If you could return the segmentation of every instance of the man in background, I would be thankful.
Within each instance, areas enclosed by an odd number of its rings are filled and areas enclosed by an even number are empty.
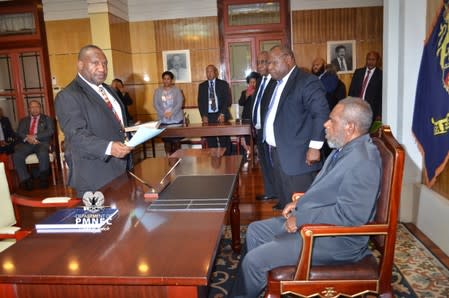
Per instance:
[[[119,98],[121,100],[124,107],[127,120],[127,126],[131,126],[135,124],[132,117],[130,113],[129,114],[128,106],[132,105],[133,101],[128,92],[125,91],[125,89],[123,81],[117,78],[116,78],[111,82],[111,87],[116,91]]]
[[[207,80],[200,84],[198,90],[198,106],[201,117],[204,124],[213,123],[223,123],[229,120],[230,116],[228,108],[229,102],[232,102],[230,88],[226,81],[218,79],[218,69],[213,65],[208,65],[206,68],[206,74]],[[225,154],[229,155],[231,152],[230,144],[231,146],[230,136],[222,136],[218,138],[219,142],[218,144],[217,137],[207,137],[207,143],[209,148],[218,147],[226,148]]]
[[[256,87],[256,91],[253,97],[252,114],[252,122],[255,129],[256,143],[258,152],[259,162],[263,176],[264,192],[263,194],[256,195],[256,200],[263,201],[269,200],[277,198],[274,182],[273,171],[271,162],[269,156],[268,148],[264,142],[263,134],[264,123],[269,103],[276,84],[276,80],[272,79],[268,71],[269,53],[266,51],[262,51],[257,56],[257,71],[263,76],[257,82]]]
[[[338,78],[335,67],[333,64],[326,65],[325,59],[318,57],[313,61],[311,70],[313,74],[317,76],[323,84],[325,88],[326,92],[326,98],[329,106],[329,110],[332,110],[338,102],[342,99],[346,97],[346,88],[343,82]],[[330,154],[331,150],[326,141],[323,145],[322,150],[325,159],[329,154]]]
[[[41,113],[41,103],[37,100],[30,100],[28,103],[29,116],[21,119],[18,126],[17,133],[18,142],[14,149],[13,159],[15,168],[20,182],[19,187],[25,190],[32,190],[33,186],[31,179],[31,175],[29,174],[25,160],[28,155],[35,153],[39,161],[39,188],[48,188],[49,166],[49,149],[54,133],[54,124],[52,119],[46,115]]]
[[[289,201],[293,192],[305,192],[311,184],[316,174],[322,165],[321,154],[320,150],[324,141],[324,132],[323,125],[329,114],[329,109],[325,94],[324,87],[317,77],[301,70],[297,67],[293,51],[287,47],[276,46],[270,50],[268,71],[273,79],[278,81],[268,106],[266,118],[264,122],[264,139],[268,147],[269,156],[273,169],[274,182],[279,201],[273,208],[282,210]]]
[[[358,97],[364,99],[370,104],[373,111],[373,120],[380,121],[382,117],[382,70],[378,68],[380,57],[379,52],[371,51],[366,54],[366,66],[355,70],[349,89],[349,96]]]
[[[125,134],[124,127],[127,122],[124,106],[111,88],[104,82],[107,76],[108,70],[106,56],[100,48],[94,45],[87,45],[80,50],[77,65],[78,73],[74,80],[56,96],[55,107],[58,120],[65,136],[65,141],[70,149],[71,165],[69,176],[69,185],[76,189],[78,197],[82,197],[85,191],[95,191],[120,175],[126,172],[127,160],[132,148],[125,145]]]
[[[0,154],[3,153],[10,154],[13,152],[15,143],[15,134],[12,128],[9,118],[5,116],[2,108],[0,108]]]

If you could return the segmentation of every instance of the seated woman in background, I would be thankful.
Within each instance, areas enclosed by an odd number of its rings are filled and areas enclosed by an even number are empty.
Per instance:
[[[243,107],[241,118],[243,122],[251,123],[252,115],[252,106],[253,98],[255,97],[256,83],[261,77],[260,73],[255,72],[251,72],[246,78],[247,83],[248,85],[246,89],[242,91],[241,96],[239,100],[239,105]],[[246,158],[250,160],[251,151],[249,146],[250,142],[250,136],[245,136],[244,141],[242,144],[246,152]]]
[[[153,105],[157,112],[161,125],[183,124],[184,114],[182,109],[184,98],[181,91],[173,84],[174,77],[173,73],[169,71],[162,72],[163,85],[155,90],[153,98]],[[180,138],[163,138],[166,153],[168,155],[174,152],[180,148]]]

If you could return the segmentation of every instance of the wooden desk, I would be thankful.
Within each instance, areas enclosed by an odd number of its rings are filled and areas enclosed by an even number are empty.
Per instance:
[[[170,155],[170,157],[175,158],[190,156],[195,156],[200,157],[198,156],[212,157],[216,157],[218,158],[223,156],[225,152],[225,148],[212,148],[192,149],[179,149]]]
[[[182,212],[148,212],[149,203],[143,199],[144,185],[125,173],[102,189],[107,204],[119,208],[119,216],[113,220],[110,230],[97,234],[39,234],[33,233],[0,254],[0,298],[16,297],[68,297],[204,297],[223,228],[226,212],[198,212],[194,211]],[[200,157],[185,157],[169,177],[180,175],[214,175],[238,173],[241,163],[241,156],[224,156],[216,167],[211,166],[210,158]],[[148,181],[159,181],[170,166],[167,158],[155,158],[146,160],[136,166],[136,173]],[[232,197],[232,204],[238,204],[238,197]]]
[[[167,127],[158,137],[197,137],[220,136],[239,136],[252,135],[251,127],[251,123],[235,122],[221,123],[223,124],[213,123],[209,124],[195,123],[181,126],[177,127]],[[253,153],[254,151],[254,144],[253,139],[254,138],[250,137],[250,147]],[[254,158],[252,158],[252,164],[254,167]]]

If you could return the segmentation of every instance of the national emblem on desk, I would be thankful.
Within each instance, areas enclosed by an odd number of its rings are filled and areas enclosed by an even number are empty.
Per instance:
[[[98,191],[94,193],[90,191],[88,191],[84,193],[83,197],[84,209],[89,211],[92,212],[97,212],[103,208],[104,202],[104,196],[102,192]]]

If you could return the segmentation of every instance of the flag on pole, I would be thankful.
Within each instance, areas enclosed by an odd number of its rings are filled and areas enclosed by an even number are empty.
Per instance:
[[[437,177],[443,170],[449,158],[449,22],[449,17],[448,0],[444,0],[437,19],[429,36],[425,44],[422,56],[417,86],[413,118],[412,129],[421,151],[423,155],[426,184],[430,187],[435,183]]]

